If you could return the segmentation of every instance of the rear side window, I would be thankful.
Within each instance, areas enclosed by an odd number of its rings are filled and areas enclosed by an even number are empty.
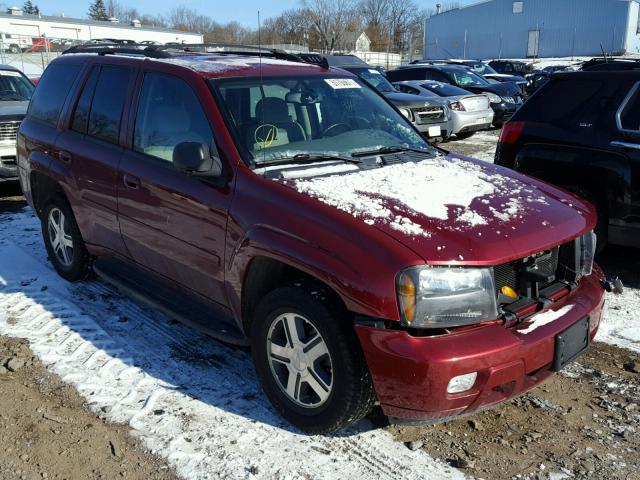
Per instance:
[[[564,126],[575,126],[579,123],[588,123],[594,120],[594,114],[603,109],[611,100],[608,96],[609,90],[601,79],[572,79],[570,80],[552,80],[530,101],[524,104],[517,119],[529,119]]]
[[[29,116],[36,119],[52,125],[56,125],[68,94],[81,68],[81,64],[64,64],[58,63],[49,66],[45,71],[36,89],[31,102],[28,113]]]
[[[130,80],[132,76],[132,71],[126,68],[109,66],[102,66],[95,88],[89,115],[87,134],[96,138],[112,143],[118,143],[122,114]]]
[[[75,131],[82,133],[86,133],[87,129],[91,104],[100,69],[99,67],[94,67],[92,70],[90,75],[83,88],[82,93],[78,102],[73,116],[71,128]]]

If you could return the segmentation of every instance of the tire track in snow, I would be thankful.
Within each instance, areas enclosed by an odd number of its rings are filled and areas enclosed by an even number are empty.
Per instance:
[[[33,350],[50,369],[75,386],[94,411],[107,410],[109,420],[130,425],[133,434],[141,438],[149,449],[165,457],[184,477],[201,479],[226,477],[241,478],[360,478],[383,479],[463,478],[460,473],[420,452],[411,452],[382,430],[367,431],[367,421],[336,437],[309,437],[295,431],[272,410],[256,381],[249,355],[244,351],[224,346],[182,325],[172,323],[167,317],[121,295],[109,286],[97,281],[70,285],[58,277],[48,264],[39,237],[38,221],[28,213],[0,217],[0,333],[27,338]],[[257,467],[257,476],[250,473],[251,467]]]

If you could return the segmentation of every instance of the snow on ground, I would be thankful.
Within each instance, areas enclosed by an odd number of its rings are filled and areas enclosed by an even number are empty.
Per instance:
[[[381,429],[374,430],[366,419],[351,430],[334,437],[306,436],[294,430],[275,413],[264,396],[255,378],[247,351],[227,347],[125,297],[109,286],[97,280],[71,284],[58,277],[48,262],[40,236],[39,222],[29,210],[0,214],[0,334],[29,339],[33,352],[54,372],[77,389],[94,411],[100,411],[112,421],[129,424],[134,435],[141,438],[149,449],[163,456],[187,479],[223,478],[330,479],[334,478],[401,479],[462,479],[462,474],[420,451],[412,452]]]
[[[632,350],[640,353],[640,288],[634,287],[626,287],[623,295],[608,295],[605,311],[596,340],[602,341],[608,343]],[[625,276],[621,277],[624,283]]]

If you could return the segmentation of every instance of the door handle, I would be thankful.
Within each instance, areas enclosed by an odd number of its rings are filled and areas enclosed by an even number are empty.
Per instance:
[[[66,151],[59,151],[58,154],[58,158],[62,161],[68,164],[71,163],[72,159],[72,155],[68,152]]]
[[[640,150],[640,144],[630,143],[631,142],[617,141],[612,141],[611,140],[610,145],[614,147],[618,147],[635,150]]]
[[[124,181],[124,185],[128,188],[134,189],[138,189],[140,185],[140,181],[137,177],[127,174],[125,174],[123,178]]]

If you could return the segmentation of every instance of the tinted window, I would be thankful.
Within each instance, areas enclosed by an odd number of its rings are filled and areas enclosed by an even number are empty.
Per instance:
[[[33,96],[28,112],[29,116],[53,125],[57,123],[60,114],[67,96],[76,77],[81,69],[81,65],[77,64],[66,64],[56,63],[48,67],[41,78]]]
[[[610,89],[600,80],[590,79],[581,79],[577,80],[559,80],[551,81],[541,89],[531,102],[525,103],[521,110],[519,118],[532,119],[559,125],[564,128],[577,127],[578,123],[595,123],[595,117],[602,117],[598,112],[606,108],[606,105],[612,103],[609,93]]]
[[[129,83],[132,74],[131,70],[119,67],[102,66],[96,85],[90,112],[87,133],[92,136],[113,143],[118,143],[122,113]]]
[[[421,85],[438,96],[443,97],[451,96],[468,95],[469,93],[468,91],[447,83],[437,82],[427,82]]]
[[[173,151],[176,145],[182,142],[198,142],[204,144],[208,147],[212,145],[212,133],[205,114],[194,92],[183,80],[169,75],[150,73],[145,76],[135,124],[134,145],[135,150],[171,163],[173,159]]]
[[[91,103],[100,68],[95,66],[92,70],[90,75],[84,86],[80,99],[79,99],[73,116],[72,125],[72,129],[81,133],[86,133],[87,129]]]

